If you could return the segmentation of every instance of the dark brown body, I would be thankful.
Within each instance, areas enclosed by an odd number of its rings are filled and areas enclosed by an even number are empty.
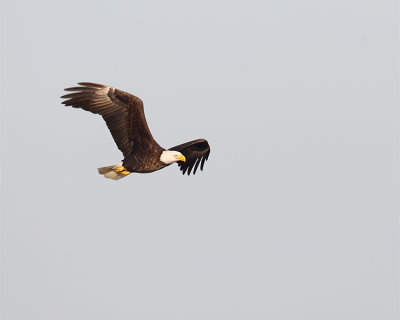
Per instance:
[[[123,165],[127,170],[131,172],[144,173],[148,173],[159,170],[169,165],[165,164],[159,160],[162,152],[166,150],[161,147],[155,148],[153,147],[145,149],[140,150],[140,152],[135,150],[128,156],[123,160]]]

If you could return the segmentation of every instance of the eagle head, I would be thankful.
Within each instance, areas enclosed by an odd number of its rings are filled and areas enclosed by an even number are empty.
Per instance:
[[[181,153],[177,151],[168,150],[164,150],[161,155],[159,160],[165,164],[170,164],[174,162],[182,161],[185,162],[186,160],[185,156]]]

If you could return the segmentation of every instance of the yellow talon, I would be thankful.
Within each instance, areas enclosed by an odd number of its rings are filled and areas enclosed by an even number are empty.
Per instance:
[[[115,170],[114,168],[115,172],[125,175],[129,175],[131,172],[127,170],[126,170],[124,166],[118,166],[120,167],[116,167]]]

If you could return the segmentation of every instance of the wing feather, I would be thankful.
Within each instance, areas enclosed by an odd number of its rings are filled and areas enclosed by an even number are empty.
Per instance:
[[[87,82],[79,82],[78,84],[85,87],[103,88],[105,87],[104,85],[95,83]]]
[[[210,153],[210,147],[206,139],[198,139],[174,147],[169,149],[170,150],[178,151],[182,153],[186,158],[186,162],[178,162],[179,167],[183,174],[188,173],[189,176],[193,169],[193,174],[195,174],[200,164],[200,169],[202,172],[205,162],[208,158]]]
[[[151,143],[156,143],[153,138],[147,124],[144,113],[143,102],[138,97],[114,88],[96,83],[84,82],[80,82],[78,87],[74,87],[66,88],[65,91],[71,92],[60,97],[66,99],[62,103],[67,106],[71,106],[75,108],[80,108],[93,113],[102,115],[112,135],[115,142],[125,157],[131,153],[134,146],[144,142]]]

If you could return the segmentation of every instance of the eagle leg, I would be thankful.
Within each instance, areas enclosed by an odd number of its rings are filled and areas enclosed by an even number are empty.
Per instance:
[[[115,168],[115,170],[117,173],[121,173],[122,174],[127,175],[131,173],[130,171],[126,170],[124,166],[119,166]]]

